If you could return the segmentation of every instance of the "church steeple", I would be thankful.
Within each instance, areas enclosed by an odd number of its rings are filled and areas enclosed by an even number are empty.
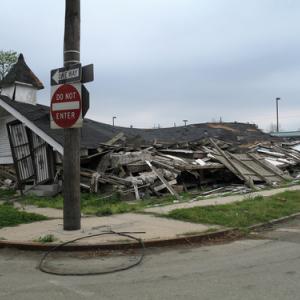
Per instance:
[[[25,62],[23,54],[20,54],[16,63],[12,67],[8,73],[3,79],[0,83],[0,87],[2,88],[1,94],[9,97],[13,100],[32,104],[36,104],[36,91],[44,88],[42,83],[31,70]]]

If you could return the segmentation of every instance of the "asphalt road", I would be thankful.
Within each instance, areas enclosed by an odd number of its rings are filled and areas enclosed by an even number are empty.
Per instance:
[[[280,300],[291,299],[300,299],[300,219],[280,225],[251,239],[241,240],[226,244],[220,245],[197,247],[188,246],[165,250],[153,249],[149,250],[142,264],[130,270],[107,275],[80,277],[64,277],[45,274],[36,269],[41,253],[6,250],[0,250],[0,299],[14,299],[18,300],[27,299],[73,299],[123,299],[139,300],[150,299],[200,299],[245,300],[276,299]],[[115,258],[107,257],[88,258],[81,254],[79,258],[68,255],[58,255],[55,260],[49,262],[49,266],[54,269],[83,271],[87,270],[106,269],[118,265],[124,265],[135,258],[124,256]]]

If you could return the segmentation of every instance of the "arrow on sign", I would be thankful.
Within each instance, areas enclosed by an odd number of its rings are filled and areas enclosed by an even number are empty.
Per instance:
[[[52,80],[57,84],[59,83],[59,69],[55,70],[55,72],[52,76]]]
[[[82,77],[82,69],[81,64],[77,64],[69,67],[61,68],[52,70],[51,73],[51,86],[56,85],[68,83],[80,82]]]

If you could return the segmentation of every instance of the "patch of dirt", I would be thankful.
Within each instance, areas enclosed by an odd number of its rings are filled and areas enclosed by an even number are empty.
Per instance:
[[[208,125],[207,123],[208,127],[218,129],[223,129],[228,130],[234,132],[238,132],[238,130],[230,127],[227,125],[221,123],[219,124],[215,124],[209,123]]]

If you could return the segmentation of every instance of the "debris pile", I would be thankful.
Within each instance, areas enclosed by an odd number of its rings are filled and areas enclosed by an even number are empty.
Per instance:
[[[300,179],[300,141],[288,141],[265,134],[252,124],[226,123],[207,123],[175,128],[155,129],[143,129],[113,128],[108,125],[102,131],[104,142],[91,143],[81,149],[81,189],[87,192],[109,195],[116,192],[120,194],[123,199],[142,199],[149,196],[160,196],[168,193],[179,199],[180,192],[187,192],[206,197],[217,195],[244,193],[254,190],[276,186],[288,181]],[[39,195],[53,195],[61,191],[61,183],[63,179],[62,157],[57,151],[52,155],[42,156],[41,153],[47,153],[49,146],[40,138],[41,145],[45,147],[44,152],[34,152],[34,163],[28,164],[25,157],[16,162],[14,166],[0,166],[0,185],[4,188],[17,186],[25,191],[35,191]],[[40,174],[44,176],[39,182],[36,176]],[[21,181],[23,174],[26,180]],[[43,160],[44,156],[50,159]],[[15,171],[17,165],[19,170]],[[89,135],[90,140],[94,139]]]
[[[133,197],[138,200],[151,195],[159,196],[168,192],[179,199],[178,192],[194,192],[203,196],[208,196],[212,194],[234,193],[243,193],[269,186],[275,186],[299,177],[300,154],[297,150],[297,144],[282,143],[271,141],[261,142],[247,145],[225,142],[217,139],[207,138],[192,142],[174,143],[164,143],[155,141],[152,145],[147,144],[143,145],[141,141],[138,145],[127,139],[123,133],[119,133],[112,139],[98,148],[96,153],[87,157],[82,157],[82,164],[81,175],[83,188],[92,192],[105,194],[116,191],[129,199]]]

